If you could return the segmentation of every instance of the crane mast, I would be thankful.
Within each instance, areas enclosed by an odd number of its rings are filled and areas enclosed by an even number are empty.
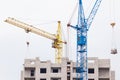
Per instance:
[[[76,29],[77,33],[77,48],[76,63],[76,80],[88,80],[88,67],[87,52],[87,33],[92,22],[94,18],[99,7],[102,0],[96,0],[96,1],[88,17],[89,18],[85,18],[84,10],[83,7],[82,0],[79,0],[78,5],[79,3],[78,12],[78,22],[76,26],[74,26],[69,23],[68,26],[70,26]]]
[[[62,46],[63,48],[62,39],[62,34],[60,21],[58,21],[58,26],[56,38],[57,38],[55,42],[54,40],[53,47],[54,48],[58,48],[54,51],[56,52],[55,57],[56,57],[55,61],[59,63],[61,62],[62,54],[61,55],[62,51]]]
[[[63,43],[65,43],[67,42],[63,42],[62,39],[61,25],[59,24],[61,24],[59,20],[58,22],[58,26],[57,33],[55,34],[51,34],[43,30],[37,28],[33,26],[22,22],[13,18],[8,17],[5,21],[6,22],[13,25],[18,27],[24,29],[27,33],[30,32],[34,33],[47,38],[53,40],[52,47],[55,48],[55,62],[57,63],[61,63],[62,53],[63,47]]]

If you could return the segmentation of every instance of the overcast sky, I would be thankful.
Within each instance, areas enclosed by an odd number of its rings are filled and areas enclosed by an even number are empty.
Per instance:
[[[67,35],[66,25],[68,22],[75,6],[78,0],[0,0],[0,55],[1,53],[0,60],[0,79],[3,80],[20,80],[20,71],[23,70],[23,65],[25,57],[26,58],[32,58],[39,57],[41,61],[42,60],[50,60],[54,62],[54,55],[55,51],[51,47],[51,45],[52,41],[48,39],[32,33],[28,34],[26,34],[24,30],[9,24],[5,23],[4,20],[8,17],[12,17],[27,23],[51,33],[55,33],[57,28],[57,21],[60,20],[62,25],[62,28],[64,32],[65,39],[66,41],[66,33]],[[111,70],[115,70],[116,72],[116,80],[119,80],[120,68],[119,60],[120,56],[120,26],[120,10],[118,9],[120,6],[120,0],[102,0],[102,2],[93,22],[88,32],[88,56],[91,57],[97,57],[103,59],[111,59]],[[75,57],[76,53],[75,51],[76,47],[76,32],[74,29],[70,29],[69,35],[71,36],[69,37],[70,43],[70,49],[69,58],[74,61],[75,61]],[[114,55],[110,54],[112,41],[111,36],[112,38],[112,29],[110,25],[111,21],[115,21],[116,25],[115,26],[115,41],[116,47],[118,51],[118,54]],[[86,16],[87,15],[89,15],[89,5],[94,3],[95,0],[82,0],[86,3],[84,4]],[[72,21],[73,24],[76,24],[77,19],[77,15],[75,13],[75,16]],[[29,48],[27,47],[26,42],[27,41],[31,42]],[[113,7],[111,7],[113,4],[111,3],[114,3]]]

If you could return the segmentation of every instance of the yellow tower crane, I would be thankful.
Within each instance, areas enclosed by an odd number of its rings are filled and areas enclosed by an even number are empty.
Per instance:
[[[52,34],[45,31],[37,28],[31,25],[24,23],[13,18],[8,17],[5,21],[6,22],[13,25],[18,27],[24,29],[27,33],[30,32],[34,33],[47,38],[53,40],[52,47],[53,48],[55,48],[55,62],[57,63],[61,63],[62,54],[63,52],[62,53],[63,47],[63,43],[66,44],[66,42],[62,41],[62,37],[61,24],[59,20],[58,22],[58,26],[57,33],[56,34]]]

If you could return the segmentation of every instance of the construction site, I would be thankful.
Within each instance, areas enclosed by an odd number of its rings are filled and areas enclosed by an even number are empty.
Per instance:
[[[33,22],[31,23],[24,20],[20,20],[16,18],[12,17],[7,17],[9,18],[4,19],[4,24],[11,26],[15,26],[12,29],[16,26],[16,30],[18,29],[25,32],[26,38],[25,42],[26,50],[25,49],[22,51],[26,51],[24,55],[23,61],[22,70],[18,70],[20,71],[20,80],[118,80],[118,75],[116,79],[116,70],[114,70],[117,64],[115,62],[119,57],[119,50],[117,46],[119,44],[118,39],[119,39],[116,35],[116,27],[120,24],[117,24],[116,18],[115,5],[115,1],[110,0],[109,13],[111,14],[107,15],[107,18],[101,18],[105,20],[100,20],[100,18],[104,16],[104,12],[102,12],[103,1],[106,2],[103,0],[96,0],[92,1],[76,0],[76,1],[71,10],[71,14],[68,19],[66,23],[62,20],[55,21],[43,23],[44,24],[37,24],[44,27],[43,28],[42,30],[41,28],[36,26]],[[39,56],[35,53],[31,51],[32,47],[31,48],[32,44],[30,38],[30,37],[31,34],[36,36],[40,36],[37,38],[43,39],[44,41],[41,42],[41,47],[35,49],[33,50],[37,52],[39,49]],[[107,27],[109,27],[109,30],[102,29],[103,28],[100,24],[106,24],[107,21]],[[43,29],[48,25],[52,23],[53,24],[54,23],[55,28],[50,27],[47,29]],[[92,33],[96,28],[95,29],[97,23],[98,27],[102,27],[97,29],[99,29],[96,33]],[[22,47],[18,49],[15,50],[19,52],[22,48]],[[45,43],[47,46],[50,41],[50,46],[45,47]],[[91,37],[92,34],[96,35],[96,37],[93,36]],[[50,40],[46,42],[44,39]],[[104,36],[99,36],[99,34],[101,34]],[[111,38],[109,40],[105,39],[107,38]],[[107,43],[101,43],[101,41],[105,42]],[[50,31],[48,30],[53,30],[54,32]],[[43,57],[47,59],[43,60]],[[119,72],[118,70],[117,74],[117,76]],[[113,67],[114,64],[114,69],[112,69]],[[107,35],[106,34],[109,34],[109,36]],[[38,42],[37,44],[34,45],[38,45]],[[107,8],[108,10],[108,5]],[[43,52],[46,51],[45,53]]]

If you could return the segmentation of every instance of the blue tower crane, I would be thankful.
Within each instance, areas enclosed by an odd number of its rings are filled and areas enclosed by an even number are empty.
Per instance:
[[[89,18],[85,18],[84,9],[83,10],[82,0],[79,0],[78,15],[78,21],[76,26],[74,26],[70,24],[68,24],[68,26],[73,27],[75,30],[76,28],[77,34],[77,52],[76,59],[77,57],[76,62],[76,75],[77,73],[76,78],[76,80],[88,80],[88,67],[87,52],[87,31],[89,30],[91,23],[92,23],[98,9],[100,5],[102,0],[96,0],[92,9],[88,17]]]

